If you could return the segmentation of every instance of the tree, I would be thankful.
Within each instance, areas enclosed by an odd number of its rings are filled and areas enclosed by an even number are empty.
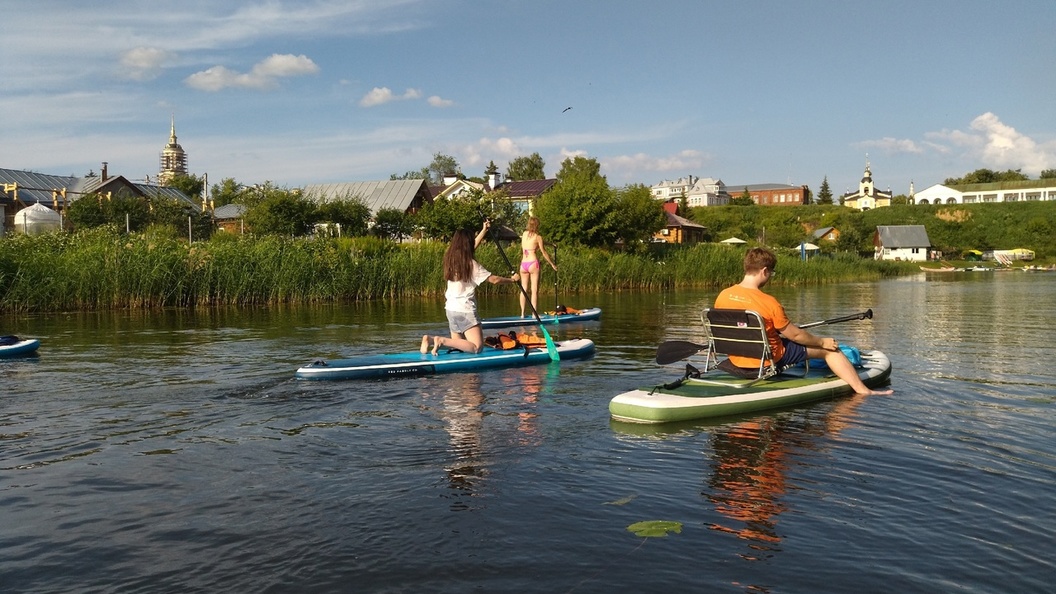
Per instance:
[[[813,200],[813,195],[811,191],[807,185],[803,185],[804,194],[803,199],[803,204],[806,205],[812,204]]]
[[[393,174],[390,175],[390,180],[413,179],[425,179],[435,185],[442,184],[445,176],[451,175],[455,175],[462,179],[457,160],[452,156],[438,152],[434,153],[432,162],[427,166],[419,170],[409,171],[401,175]]]
[[[378,210],[374,217],[374,224],[371,230],[374,235],[378,237],[398,241],[405,237],[410,235],[413,230],[413,222],[406,212],[397,208],[383,208]]]
[[[297,236],[307,235],[311,232],[316,221],[317,210],[313,201],[301,196],[299,192],[277,187],[266,181],[264,185],[249,188],[243,194],[243,203],[247,205],[246,224],[257,234],[277,234]]]
[[[518,157],[509,162],[506,174],[507,179],[520,181],[531,180],[539,180],[546,179],[544,171],[545,163],[540,154],[536,152],[531,155],[526,157]]]
[[[969,173],[961,178],[948,178],[944,180],[943,185],[964,185],[982,183],[990,183],[1010,181],[1022,181],[1030,179],[1018,169],[1014,170],[1010,169],[1003,172],[996,172],[986,168],[982,168]]]
[[[734,206],[753,206],[755,203],[750,193],[746,186],[743,192],[738,196],[733,198],[729,201],[729,205]]]
[[[695,220],[694,218],[693,209],[690,208],[688,204],[688,199],[683,190],[679,198],[676,214],[688,220]]]
[[[600,174],[600,165],[595,159],[578,156],[565,160],[557,177],[557,183],[539,198],[535,209],[541,224],[553,241],[597,247],[613,246],[617,238],[617,201],[604,176]]]
[[[421,179],[430,180],[430,172],[428,167],[424,167],[418,170],[408,171],[403,174],[390,174],[390,180],[406,180]]]
[[[359,196],[347,196],[337,198],[318,204],[316,221],[321,222],[326,222],[340,225],[341,233],[348,236],[363,236],[367,234],[369,222],[371,218],[371,210]]]
[[[66,216],[75,229],[86,229],[111,224],[123,231],[127,226],[130,231],[142,231],[150,222],[150,210],[148,202],[141,197],[129,195],[122,192],[115,195],[87,194],[73,201],[66,210]]]
[[[471,191],[466,195],[451,199],[440,197],[425,205],[415,216],[415,222],[426,236],[445,241],[449,240],[457,230],[464,229],[476,231],[483,222],[483,213],[487,211],[487,203],[482,199],[483,193],[479,191]]]
[[[191,174],[176,174],[171,179],[168,186],[179,190],[193,201],[200,204],[202,199],[202,194],[205,184],[204,179]]]
[[[623,242],[626,249],[633,251],[643,247],[658,232],[666,226],[666,216],[661,202],[657,201],[653,196],[650,188],[642,184],[634,184],[626,187],[616,192],[616,221],[617,225],[616,234]]]
[[[210,198],[214,208],[234,203],[238,203],[245,188],[232,178],[223,178],[219,184],[214,184],[211,189]]]
[[[833,195],[826,175],[819,189],[816,204],[823,205],[833,205]]]
[[[1056,179],[1056,169],[1048,169],[1041,171],[1039,179]]]

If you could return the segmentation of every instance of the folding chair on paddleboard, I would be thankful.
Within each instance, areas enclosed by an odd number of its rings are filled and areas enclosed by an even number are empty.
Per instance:
[[[731,375],[752,381],[745,384],[733,384],[711,380],[715,383],[748,387],[759,381],[775,376],[785,370],[776,367],[764,322],[759,313],[749,310],[706,308],[701,316],[707,338],[706,361],[705,372],[718,368]],[[728,359],[730,355],[760,360],[757,368],[746,368],[737,366]]]

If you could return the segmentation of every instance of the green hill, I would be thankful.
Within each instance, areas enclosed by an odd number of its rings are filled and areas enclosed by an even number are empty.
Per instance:
[[[924,225],[934,248],[942,251],[951,259],[970,249],[980,250],[1026,248],[1035,251],[1037,259],[1056,259],[1056,201],[963,205],[899,205],[860,212],[841,206],[810,205],[793,207],[756,206],[697,207],[692,210],[692,220],[707,227],[712,241],[719,241],[732,236],[772,246],[792,247],[805,240],[817,243],[824,252],[851,251],[867,254],[873,253],[872,241],[876,227],[884,225]],[[814,230],[832,226],[840,232],[840,238],[836,243],[814,240]]]

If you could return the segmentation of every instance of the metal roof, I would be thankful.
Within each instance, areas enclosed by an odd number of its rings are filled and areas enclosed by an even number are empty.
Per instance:
[[[243,217],[247,209],[244,205],[238,204],[228,204],[216,208],[213,212],[213,217],[216,219],[237,219]]]
[[[932,246],[927,234],[924,225],[902,225],[900,226],[877,226],[877,232],[880,243],[883,247],[895,249],[900,248],[926,248]]]
[[[18,184],[18,199],[25,204],[44,203],[49,205],[53,203],[53,190],[67,189],[67,194],[84,193],[84,181],[91,178],[84,178],[73,176],[62,176],[45,174],[27,171],[0,168],[0,184]],[[0,195],[5,201],[13,199],[13,194],[4,192]],[[62,204],[62,197],[57,200]]]
[[[411,208],[420,193],[428,194],[428,187],[422,178],[412,180],[392,180],[338,183],[306,185],[303,189],[305,195],[320,201],[338,200],[359,197],[375,214],[382,209],[396,209],[405,211]]]
[[[151,184],[132,182],[120,176],[110,176],[105,181],[99,176],[78,177],[74,176],[60,176],[0,168],[0,183],[9,184],[18,184],[18,199],[27,205],[35,203],[54,204],[53,190],[66,190],[68,201],[74,201],[82,196],[99,190],[110,184],[126,184],[133,187],[137,194],[147,197],[163,197],[180,201],[194,208],[201,207],[176,188]],[[13,198],[12,193],[4,193],[1,197],[6,200]],[[61,197],[57,200],[60,206],[65,206]]]
[[[517,198],[538,197],[557,183],[557,179],[544,179],[542,180],[534,180],[512,181],[501,184],[496,189],[506,191],[510,198]]]
[[[706,229],[706,227],[673,213],[664,211],[668,222],[665,224],[669,227],[678,227],[695,228]]]

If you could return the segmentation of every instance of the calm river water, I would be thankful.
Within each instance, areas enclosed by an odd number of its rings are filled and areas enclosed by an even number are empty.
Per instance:
[[[604,308],[601,322],[550,327],[554,337],[585,336],[598,343],[594,359],[555,366],[377,382],[309,382],[292,379],[296,367],[315,358],[415,349],[422,334],[444,330],[442,304],[418,301],[334,307],[36,315],[3,318],[3,331],[42,339],[39,358],[0,361],[0,589],[7,592],[849,592],[1046,592],[1056,574],[1056,372],[1052,314],[1056,309],[1056,273],[937,273],[875,283],[776,291],[796,321],[809,322],[873,308],[875,319],[821,328],[844,343],[882,349],[892,358],[894,396],[852,397],[746,418],[659,428],[612,423],[606,404],[619,391],[674,379],[680,370],[653,363],[656,345],[669,338],[700,340],[699,311],[715,296],[713,291],[567,296],[568,306]],[[631,524],[655,520],[679,522],[682,531],[645,539],[627,530]],[[514,293],[482,302],[484,316],[508,315],[518,307]]]

